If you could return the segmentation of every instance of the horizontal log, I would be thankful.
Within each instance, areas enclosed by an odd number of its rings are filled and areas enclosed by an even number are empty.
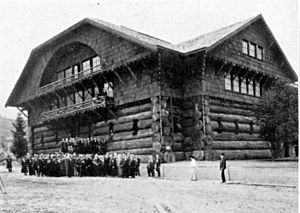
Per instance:
[[[137,134],[138,135],[133,135],[133,131],[131,131],[116,133],[114,134],[112,139],[113,141],[114,142],[127,140],[140,139],[138,138],[152,137],[153,134],[151,128],[146,129],[140,130],[139,130]]]
[[[229,150],[238,149],[242,150],[245,149],[269,149],[269,146],[268,142],[264,141],[214,141],[212,144],[212,148],[215,149]]]
[[[195,112],[195,110],[194,109],[190,109],[190,110],[183,111],[182,115],[184,116],[182,117],[189,118],[194,118]]]
[[[93,131],[93,135],[96,136],[109,135],[109,126],[105,126],[103,127],[98,127]]]
[[[225,132],[235,132],[236,128],[235,123],[229,122],[222,122],[223,130]],[[250,133],[251,131],[250,124],[240,124],[240,123],[238,124],[239,128],[238,132]],[[211,121],[211,125],[213,130],[217,130],[219,127],[218,123],[215,121]],[[257,125],[253,125],[253,133],[259,133],[259,127]]]
[[[173,136],[173,141],[177,143],[182,143],[184,141],[184,137],[182,133],[178,132],[176,133],[174,133]]]
[[[43,144],[45,145],[39,144],[34,145],[34,149],[48,149],[59,148],[61,147],[61,143],[60,142],[58,143],[54,142],[51,142],[47,143]]]
[[[126,115],[118,118],[119,119],[112,119],[105,121],[98,122],[96,125],[96,128],[100,127],[104,127],[109,125],[109,123],[118,124],[129,122],[131,122],[136,119],[138,120],[149,119],[150,119],[152,115],[151,111],[145,111],[147,112],[142,112],[130,115]]]
[[[147,137],[149,138],[143,138],[131,140],[127,140],[115,142],[111,142],[107,144],[107,147],[108,151],[122,150],[127,149],[145,148],[147,148],[152,147],[153,141],[152,142],[152,137]]]
[[[253,112],[249,110],[240,109],[227,107],[212,105],[210,107],[210,112],[213,113],[218,113],[229,114],[233,114],[247,116],[252,116],[253,114]]]
[[[149,103],[145,104],[131,107],[123,108],[124,109],[119,109],[116,113],[119,117],[126,116],[139,113],[147,111],[151,111],[152,105],[152,103]]]
[[[53,154],[57,152],[60,152],[60,148],[54,148],[50,149],[38,149],[40,150],[34,149],[33,152],[35,154]]]
[[[44,143],[52,142],[56,141],[56,136],[51,136],[49,137],[44,137],[43,142]],[[35,144],[41,143],[42,139],[43,138],[34,138],[34,141],[38,143]]]
[[[139,120],[137,123],[138,130],[139,129],[143,129],[150,128],[153,122],[151,118],[149,119],[143,120]]]
[[[33,137],[34,135],[34,138],[41,138],[43,134],[43,137],[46,137],[55,136],[55,132],[49,131],[44,131],[46,132],[38,133],[34,133]]]
[[[214,138],[213,136],[214,141],[218,141],[216,140],[223,141],[238,141],[242,140],[249,141],[258,141],[262,140],[259,134],[255,134],[241,133],[237,134],[229,132],[224,132],[220,133],[214,132]]]
[[[210,99],[210,105],[215,105],[228,107],[241,109],[250,110],[248,109],[252,110],[251,109],[249,106],[249,105],[242,103],[235,102],[223,100],[217,99]]]
[[[181,143],[175,143],[173,144],[174,150],[172,151],[182,151],[183,149],[183,144]]]
[[[249,123],[255,120],[255,118],[251,116],[246,116],[231,114],[215,113],[210,113],[209,116],[212,119],[210,120],[217,121],[220,117],[221,121],[232,122],[234,122],[236,120],[240,123]]]
[[[44,133],[42,132],[50,131],[50,129],[46,126],[41,126],[39,127],[34,127],[33,132],[36,133]]]
[[[182,122],[182,126],[185,128],[186,127],[191,127],[195,125],[195,120],[192,118],[188,118],[190,119],[185,119],[183,123]]]
[[[215,160],[219,159],[219,157],[223,152],[225,155],[226,159],[231,160],[235,160],[240,159],[238,160],[249,159],[267,159],[271,158],[271,153],[269,149],[263,149],[261,150],[213,150],[214,152],[214,158]]]
[[[133,122],[129,122],[127,123],[123,123],[114,125],[113,130],[115,133],[120,132],[126,131],[133,130]]]
[[[154,154],[153,148],[141,148],[137,149],[126,149],[115,151],[111,151],[107,152],[112,154],[115,153],[128,153],[137,155]],[[148,159],[148,157],[146,160],[147,163]]]

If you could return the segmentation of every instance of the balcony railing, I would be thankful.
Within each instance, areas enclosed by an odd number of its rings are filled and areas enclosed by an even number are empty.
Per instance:
[[[68,86],[74,83],[82,80],[86,78],[89,78],[96,74],[100,73],[104,71],[101,67],[101,65],[96,65],[98,66],[95,66],[85,70],[83,70],[77,73],[67,77],[53,82],[44,86],[40,87],[39,92],[38,90],[39,95],[45,94],[62,87]]]
[[[48,111],[42,113],[41,116],[42,121],[46,121],[58,119],[70,116],[88,111],[93,110],[97,108],[104,108],[108,106],[113,105],[113,98],[112,98],[105,96],[100,96],[96,98],[95,98],[79,103],[78,103],[64,107],[63,107]]]

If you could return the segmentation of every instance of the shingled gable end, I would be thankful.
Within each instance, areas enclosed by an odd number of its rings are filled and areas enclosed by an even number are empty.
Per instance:
[[[291,83],[297,81],[297,76],[261,15],[255,17],[178,44],[173,44],[133,30],[123,26],[117,26],[94,18],[86,18],[34,49],[6,104],[28,111],[28,122],[32,152],[37,153],[60,151],[61,140],[65,138],[90,138],[95,141],[102,140],[108,141],[107,148],[109,152],[128,152],[138,154],[144,158],[156,152],[164,152],[157,147],[171,147],[171,151],[165,151],[169,155],[173,155],[180,161],[193,152],[200,159],[216,159],[221,152],[225,152],[229,159],[270,158],[270,153],[267,142],[262,140],[258,135],[259,127],[254,124],[251,109],[260,102],[262,95],[277,78]]]

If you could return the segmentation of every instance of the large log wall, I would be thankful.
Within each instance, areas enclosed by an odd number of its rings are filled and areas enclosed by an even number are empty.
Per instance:
[[[208,101],[209,103],[208,107],[209,111],[208,116],[210,121],[209,124],[211,128],[213,139],[211,146],[210,159],[217,159],[221,153],[225,153],[228,159],[242,159],[265,158],[271,158],[271,153],[269,147],[269,143],[260,138],[259,133],[259,126],[256,125],[251,108],[254,106],[248,104],[210,97]]]

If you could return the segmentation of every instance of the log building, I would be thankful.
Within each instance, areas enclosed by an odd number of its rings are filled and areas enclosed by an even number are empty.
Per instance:
[[[160,150],[160,145],[171,145],[178,161],[193,152],[200,159],[217,159],[222,151],[231,159],[267,158],[271,156],[267,142],[262,140],[258,134],[259,128],[255,123],[251,109],[260,102],[262,95],[276,78],[292,83],[297,81],[297,76],[261,15],[253,18],[234,24],[176,45],[144,34],[122,26],[118,26],[92,18],[86,18],[37,47],[32,52],[5,106],[17,107],[22,111],[28,111],[29,137],[33,153],[50,153],[60,150],[61,139],[72,137],[98,137],[110,139],[107,148],[109,152],[129,152],[145,156]]]

